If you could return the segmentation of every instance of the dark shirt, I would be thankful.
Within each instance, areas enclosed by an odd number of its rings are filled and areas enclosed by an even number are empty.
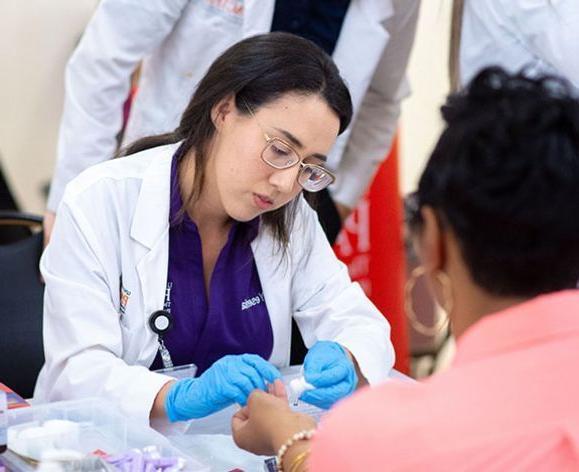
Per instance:
[[[177,158],[173,157],[171,173],[171,186],[168,283],[170,287],[170,310],[174,325],[163,338],[175,366],[193,363],[198,367],[197,375],[201,374],[217,360],[228,354],[255,353],[266,359],[270,357],[273,347],[273,333],[256,265],[250,243],[257,235],[259,227],[259,217],[247,223],[235,222],[230,230],[227,241],[218,257],[211,279],[208,297],[204,277],[201,239],[196,225],[185,212],[180,212],[182,201],[178,185]],[[162,363],[158,355],[150,369],[163,368]]]
[[[332,55],[335,48],[346,13],[350,4],[350,0],[276,0],[275,8],[271,27],[271,31],[282,31],[289,32],[310,40]]]

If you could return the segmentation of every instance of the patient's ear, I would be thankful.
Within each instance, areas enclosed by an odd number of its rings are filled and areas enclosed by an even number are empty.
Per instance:
[[[423,223],[422,230],[419,241],[418,253],[421,261],[421,265],[425,268],[426,272],[433,273],[444,269],[446,265],[446,254],[445,239],[443,236],[443,229],[439,217],[432,207],[427,205],[420,208]]]

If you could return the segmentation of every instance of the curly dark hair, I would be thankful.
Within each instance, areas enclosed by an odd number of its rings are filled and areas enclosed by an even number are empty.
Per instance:
[[[450,96],[441,111],[447,125],[433,152],[421,177],[417,194],[417,209],[424,205],[433,206],[442,225],[448,225],[457,236],[465,262],[478,285],[495,295],[527,297],[578,286],[579,273],[579,102],[573,98],[571,86],[565,80],[551,76],[531,78],[522,73],[512,75],[495,66],[481,71],[463,92]],[[417,210],[409,226],[416,228],[422,224]]]

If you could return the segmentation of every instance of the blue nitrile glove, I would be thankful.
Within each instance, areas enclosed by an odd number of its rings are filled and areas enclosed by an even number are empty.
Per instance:
[[[228,355],[218,360],[198,378],[183,379],[174,383],[168,391],[165,401],[165,410],[170,421],[181,421],[205,417],[235,403],[245,406],[249,394],[256,389],[267,390],[265,382],[272,383],[281,376],[278,370],[258,355],[249,354],[241,355]]]
[[[318,341],[307,353],[304,363],[304,374],[305,380],[316,388],[305,392],[300,398],[303,401],[324,409],[328,409],[337,401],[351,394],[356,388],[358,381],[354,365],[343,347],[333,341]]]

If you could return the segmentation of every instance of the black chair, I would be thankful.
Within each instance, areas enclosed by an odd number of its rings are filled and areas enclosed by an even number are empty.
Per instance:
[[[0,210],[18,211],[18,205],[11,191],[7,180],[2,170],[2,166],[0,164]],[[30,234],[29,228],[17,225],[12,226],[6,226],[0,233],[0,244],[10,243],[22,239]]]
[[[44,361],[42,332],[43,297],[44,289],[40,276],[38,265],[43,246],[43,231],[34,232],[34,228],[41,228],[42,218],[38,216],[11,211],[0,211],[0,234],[18,228],[26,230],[24,238],[7,244],[0,244],[0,381],[25,398],[32,396],[36,379]]]
[[[15,200],[9,187],[8,183],[0,165],[0,210],[17,210],[17,205]]]

